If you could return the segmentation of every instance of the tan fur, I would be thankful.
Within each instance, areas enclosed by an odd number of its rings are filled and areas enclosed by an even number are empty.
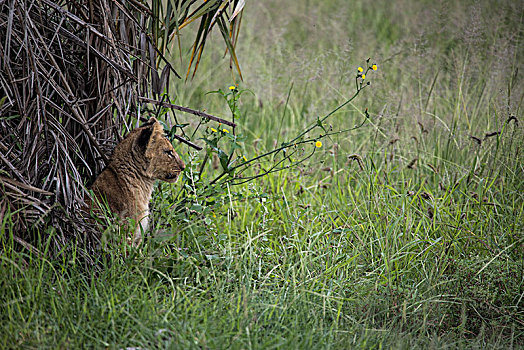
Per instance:
[[[97,178],[92,186],[92,190],[100,202],[106,200],[112,212],[122,219],[132,219],[135,225],[134,230],[134,236],[127,239],[135,245],[141,241],[141,232],[146,230],[148,226],[149,205],[155,179],[170,182],[175,182],[179,174],[185,167],[184,163],[164,135],[162,126],[155,118],[151,118],[143,127],[134,130],[123,140],[117,145],[107,166]]]

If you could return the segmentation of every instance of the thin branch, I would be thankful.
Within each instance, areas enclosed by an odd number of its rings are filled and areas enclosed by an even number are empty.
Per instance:
[[[234,128],[236,127],[236,123],[231,122],[227,120],[211,115],[204,112],[181,106],[169,103],[151,99],[139,95],[139,100],[157,105],[160,105],[164,107],[171,108],[177,110],[195,115],[212,120],[230,126]]]
[[[16,180],[7,178],[8,177],[0,176],[0,183],[4,182],[8,182],[15,186],[29,191],[36,192],[46,195],[54,195],[54,193],[43,190],[27,184],[25,184]]]
[[[319,138],[303,140],[296,142],[299,138],[304,136],[308,132],[321,125],[317,123],[311,126],[290,141],[282,144],[280,147],[265,153],[233,167],[229,168],[229,171],[224,171],[213,180],[209,183],[208,187],[214,184],[220,179],[231,171],[247,165],[253,162],[291,147],[294,147],[303,144],[316,142]],[[362,87],[349,99],[340,105],[332,111],[323,117],[318,121],[322,122],[353,100],[359,93],[364,87]],[[352,128],[347,129],[329,133],[329,132],[320,137],[320,138],[350,131],[355,130],[363,126],[368,119],[367,115],[366,113],[366,118],[358,125]]]
[[[171,135],[179,141],[188,145],[198,150],[199,151],[203,149],[203,148],[195,144],[190,141],[189,141],[178,135]]]

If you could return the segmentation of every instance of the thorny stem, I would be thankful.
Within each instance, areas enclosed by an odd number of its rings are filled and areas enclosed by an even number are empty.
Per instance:
[[[293,146],[315,142],[319,138],[303,140],[298,142],[295,142],[312,130],[319,126],[319,122],[321,123],[331,116],[339,110],[344,107],[357,97],[361,90],[362,90],[368,85],[364,85],[359,87],[353,96],[327,114],[290,141],[281,145],[281,147],[265,153],[233,167],[229,168],[229,171],[224,171],[208,184],[205,188],[206,188],[214,184],[219,180],[230,172],[243,166],[245,166],[260,159],[279,152]],[[330,133],[327,133],[322,137],[329,136],[353,130],[362,127],[367,119],[367,116],[361,124],[353,128]],[[273,166],[270,170],[262,175],[260,174],[250,179],[250,180],[269,174],[274,167]],[[304,159],[293,165],[297,165],[311,156],[311,155]],[[290,155],[283,158],[282,160],[289,159]],[[234,183],[234,185],[246,182],[248,180],[238,183]],[[275,165],[276,167],[280,162]],[[280,170],[284,168],[279,168]]]
[[[241,180],[238,178],[233,178],[225,182],[227,183],[231,183],[231,185],[239,185],[253,180],[257,178],[262,177],[271,173],[291,168],[292,166],[296,166],[302,163],[308,159],[312,157],[316,150],[314,148],[313,150],[308,156],[293,164],[277,168],[277,166],[283,162],[287,159],[291,159],[290,158],[295,152],[292,153],[288,156],[282,159],[268,170],[263,173],[250,177],[246,178],[242,178],[242,181],[236,182],[233,181],[237,180]],[[309,140],[312,141],[314,140]]]
[[[323,122],[329,117],[348,104],[358,96],[361,90],[365,88],[368,85],[364,85],[357,89],[356,93],[353,96],[343,103],[319,120],[321,124]],[[294,140],[295,141],[303,136],[318,126],[318,122],[317,122],[298,135],[298,136],[288,142],[288,145],[294,143]]]

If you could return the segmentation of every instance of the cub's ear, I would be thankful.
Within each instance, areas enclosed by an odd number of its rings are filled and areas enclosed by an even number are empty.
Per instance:
[[[137,144],[140,149],[146,150],[147,146],[148,145],[151,138],[151,136],[153,132],[153,126],[149,126],[145,127],[142,127],[137,139]]]
[[[164,133],[164,129],[161,123],[155,120],[155,122],[152,126],[152,129],[154,133],[161,135],[165,134]]]
[[[164,132],[162,124],[154,117],[151,117],[147,122],[142,125],[142,128],[146,127],[151,128],[154,134],[158,134],[163,135]]]
[[[153,117],[151,118],[146,122],[142,124],[142,127],[148,127],[153,125],[159,122],[157,120],[155,117]]]

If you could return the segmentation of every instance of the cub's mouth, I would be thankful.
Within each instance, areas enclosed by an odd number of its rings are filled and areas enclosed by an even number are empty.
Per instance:
[[[167,173],[164,178],[166,179],[164,180],[176,180],[178,177],[181,171],[177,171],[172,173]]]

